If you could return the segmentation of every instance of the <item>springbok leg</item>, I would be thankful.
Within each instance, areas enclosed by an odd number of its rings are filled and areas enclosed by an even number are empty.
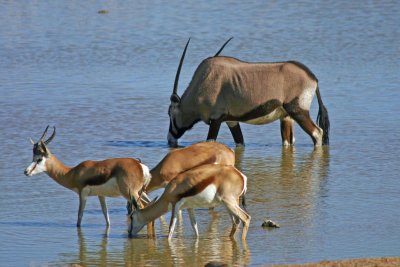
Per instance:
[[[106,201],[104,196],[98,196],[99,201],[101,205],[102,211],[106,221],[107,226],[111,225],[110,224],[109,216],[107,206]]]
[[[233,216],[232,222],[233,222],[233,226],[231,232],[231,236],[233,239],[233,235],[236,231],[237,227],[237,225],[235,226],[234,224],[240,220],[243,224],[242,236],[242,240],[245,240],[247,235],[248,230],[251,218],[251,216],[241,209],[239,205],[235,200],[231,199],[229,200],[223,199],[222,201],[225,206],[230,214],[232,216]]]

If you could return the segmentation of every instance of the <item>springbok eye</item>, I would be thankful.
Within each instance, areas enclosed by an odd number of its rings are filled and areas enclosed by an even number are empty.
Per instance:
[[[40,157],[37,161],[37,163],[39,163],[44,159],[41,158]]]

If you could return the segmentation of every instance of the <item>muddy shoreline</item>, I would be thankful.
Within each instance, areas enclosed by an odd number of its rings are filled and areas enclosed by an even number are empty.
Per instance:
[[[382,258],[370,258],[356,259],[352,259],[332,261],[323,261],[315,263],[298,264],[292,265],[267,265],[270,267],[391,267],[400,266],[400,257],[386,257]]]

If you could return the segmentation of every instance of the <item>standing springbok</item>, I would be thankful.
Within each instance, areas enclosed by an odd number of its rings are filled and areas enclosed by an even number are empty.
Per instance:
[[[55,126],[51,136],[46,140],[44,140],[49,126],[47,126],[41,138],[36,143],[31,140],[33,147],[33,162],[25,169],[25,175],[30,176],[45,172],[55,181],[61,185],[79,194],[79,207],[77,223],[77,227],[80,227],[86,202],[88,196],[98,196],[107,225],[108,227],[110,223],[105,197],[114,197],[123,196],[130,202],[130,195],[139,198],[143,187],[149,183],[151,177],[147,166],[132,158],[114,158],[101,161],[84,161],[72,168],[65,165],[52,154],[47,146],[53,139],[56,133]]]
[[[243,222],[242,240],[246,239],[248,229],[251,217],[243,210],[239,207],[239,197],[245,194],[247,187],[247,177],[234,167],[217,164],[207,164],[187,171],[180,174],[167,185],[165,190],[159,199],[151,203],[143,209],[140,210],[134,197],[131,202],[137,209],[130,214],[130,225],[128,231],[131,235],[136,235],[145,225],[166,213],[172,205],[171,218],[168,237],[169,241],[172,237],[177,219],[177,212],[187,207],[194,232],[198,237],[198,230],[193,209],[198,208],[214,207],[223,204],[227,209],[232,219],[232,228],[230,236],[233,237],[240,222]]]
[[[202,121],[209,125],[207,140],[216,140],[221,123],[226,122],[236,144],[245,144],[239,122],[259,125],[269,123],[280,118],[281,124],[281,134],[283,146],[294,144],[293,120],[297,122],[301,127],[312,139],[315,147],[329,144],[329,122],[328,113],[322,101],[316,76],[304,64],[294,61],[271,63],[249,63],[230,57],[216,56],[205,59],[197,68],[189,85],[181,98],[177,93],[179,76],[183,61],[190,39],[189,39],[183,51],[177,71],[169,109],[170,125],[167,139],[170,146],[177,146],[178,140],[185,132],[193,127],[197,122]],[[309,113],[312,100],[316,92],[319,108],[317,119],[318,127],[312,120]]]
[[[232,149],[223,144],[216,142],[201,142],[188,146],[189,147],[175,149],[171,151],[150,171],[151,175],[151,179],[145,190],[149,193],[155,190],[166,186],[168,182],[175,178],[178,174],[201,165],[210,164],[218,164],[235,166],[235,155]]]

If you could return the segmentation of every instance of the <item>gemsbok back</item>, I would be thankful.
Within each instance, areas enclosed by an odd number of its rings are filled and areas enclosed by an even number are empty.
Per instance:
[[[223,144],[216,142],[200,142],[187,147],[174,149],[169,152],[154,168],[150,170],[151,179],[148,185],[144,190],[148,193],[160,188],[164,187],[174,178],[179,174],[188,170],[202,165],[209,164],[235,165],[235,155],[232,149]]]
[[[242,196],[242,201],[244,204],[244,195],[247,189],[247,177],[234,167],[217,164],[206,164],[182,173],[168,183],[164,192],[159,199],[151,203],[143,209],[140,209],[135,198],[133,196],[131,203],[135,206],[135,210],[129,215],[130,219],[130,225],[128,231],[131,235],[135,235],[147,224],[164,214],[172,207],[171,218],[168,236],[169,241],[172,237],[177,219],[177,214],[180,209],[188,209],[191,222],[194,232],[198,237],[198,227],[195,219],[194,208],[200,208],[215,207],[221,204],[225,206],[231,216],[232,222],[232,228],[230,236],[233,237],[241,220],[243,224],[242,240],[246,239],[248,229],[251,217],[243,210],[239,207],[239,197]]]
[[[84,161],[74,167],[69,167],[65,165],[52,154],[47,146],[53,139],[56,133],[55,126],[51,136],[46,140],[44,140],[49,126],[47,126],[41,138],[36,143],[31,140],[33,147],[33,162],[25,169],[25,175],[30,176],[45,172],[55,181],[59,184],[79,194],[79,207],[77,223],[77,227],[80,227],[87,198],[90,196],[98,196],[105,219],[108,227],[110,222],[105,197],[115,197],[122,196],[130,202],[131,196],[135,196],[136,199],[140,198],[142,192],[142,188],[150,182],[150,175],[148,167],[136,160],[131,158],[114,158],[101,161],[92,161],[90,160]]]
[[[177,92],[180,72],[190,38],[182,54],[176,76],[169,109],[170,124],[168,136],[168,142],[170,146],[178,146],[178,140],[185,132],[193,127],[197,122],[202,121],[209,125],[207,140],[216,140],[221,123],[226,122],[237,145],[243,145],[244,141],[239,122],[259,125],[270,123],[280,118],[282,144],[286,146],[294,144],[293,120],[297,122],[300,126],[311,138],[316,147],[329,144],[329,129],[330,125],[327,110],[322,101],[317,79],[310,69],[301,63],[294,61],[271,63],[255,63],[245,62],[232,57],[216,56],[205,59],[197,68],[188,87],[180,98]],[[317,125],[313,122],[309,114],[311,103],[316,92],[319,108],[317,119]]]

